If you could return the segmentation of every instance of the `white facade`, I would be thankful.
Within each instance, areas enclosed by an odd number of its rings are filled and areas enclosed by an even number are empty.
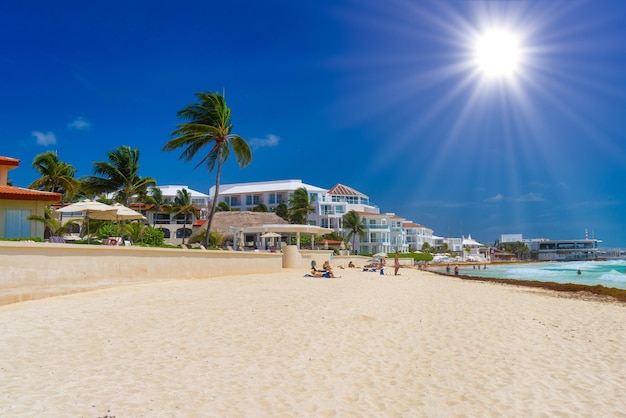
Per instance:
[[[400,252],[407,252],[411,250],[420,250],[425,241],[434,246],[432,230],[414,223],[392,213],[381,214],[379,208],[370,202],[368,196],[347,186],[338,184],[329,190],[304,183],[300,180],[281,180],[277,181],[256,182],[220,185],[219,202],[227,202],[232,210],[251,210],[257,205],[262,203],[272,212],[281,201],[288,205],[295,190],[302,187],[306,189],[313,200],[314,212],[309,215],[308,224],[332,229],[343,236],[343,216],[353,210],[363,218],[365,225],[365,232],[363,240],[356,236],[354,250],[360,253],[392,252],[396,250]],[[208,192],[211,197],[214,195],[215,187]]]
[[[277,181],[257,182],[230,184],[220,184],[218,202],[226,202],[230,206],[231,210],[240,211],[250,211],[259,204],[265,204],[270,211],[273,211],[279,203],[283,202],[287,205],[290,198],[296,189],[303,187],[308,191],[309,195],[317,201],[323,199],[327,190],[322,188],[303,183],[301,180],[281,180]],[[215,186],[212,186],[209,191],[210,199],[212,199],[215,193]],[[310,219],[315,221],[315,217],[311,215]]]
[[[146,217],[149,224],[154,226],[162,230],[164,234],[166,243],[173,244],[178,244],[182,242],[183,237],[188,238],[191,236],[192,226],[197,219],[191,215],[185,228],[184,215],[179,215],[171,214],[164,210],[159,211],[149,210],[138,208]],[[165,185],[163,186],[157,186],[162,192],[165,205],[174,202],[178,191],[186,188],[190,195],[193,204],[197,207],[199,214],[199,219],[206,219],[208,213],[209,195],[191,189],[185,185]]]

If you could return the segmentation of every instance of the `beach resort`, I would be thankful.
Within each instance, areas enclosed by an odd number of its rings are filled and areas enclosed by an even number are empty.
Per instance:
[[[399,259],[394,267],[366,268],[374,251],[383,259],[394,250],[403,253],[418,251],[425,243],[438,245],[432,230],[388,212],[382,214],[366,195],[340,184],[328,191],[293,180],[224,186],[221,201],[242,210],[216,213],[214,229],[235,247],[216,251],[123,245],[122,237],[93,242],[105,245],[71,244],[72,231],[50,242],[0,241],[0,262],[3,268],[0,299],[0,384],[0,416],[78,416],[82,417],[191,416],[343,417],[352,416],[623,416],[626,405],[621,393],[626,386],[626,363],[622,360],[626,339],[626,305],[613,298],[586,292],[565,292],[465,280],[415,267],[412,258]],[[40,214],[61,195],[7,185],[7,171],[17,167],[20,161],[2,156],[3,235],[42,236],[43,224],[23,221],[28,214]],[[305,186],[315,194],[313,215],[307,224],[294,225],[271,213],[253,213],[253,207],[265,201],[276,206]],[[187,231],[188,217],[134,205],[136,217],[167,231],[169,239],[184,240],[206,225],[201,212],[194,215]],[[316,242],[314,238],[343,228],[346,213],[353,211],[364,219],[365,233],[348,242],[357,243],[353,252],[347,242]],[[89,224],[89,218],[117,221],[124,212],[113,206],[83,215],[84,202],[60,207],[58,212]],[[482,245],[469,237],[449,243],[469,261],[492,261]],[[193,204],[207,208],[206,196],[192,192]],[[325,278],[314,269],[326,262],[334,273]],[[165,188],[167,195],[181,192],[174,186]]]

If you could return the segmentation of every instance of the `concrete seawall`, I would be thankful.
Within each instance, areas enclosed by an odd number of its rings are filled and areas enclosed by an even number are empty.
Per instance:
[[[282,271],[283,258],[281,253],[216,251],[130,247],[118,247],[63,244],[17,242],[0,242],[0,305],[50,296],[66,294],[108,287],[167,280],[188,279],[199,279],[236,274],[269,273]]]

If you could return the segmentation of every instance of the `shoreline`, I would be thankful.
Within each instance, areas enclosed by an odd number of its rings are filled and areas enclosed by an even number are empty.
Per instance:
[[[585,294],[592,294],[602,298],[606,298],[606,302],[613,302],[626,303],[626,289],[610,287],[606,287],[602,285],[590,285],[567,283],[561,283],[531,280],[525,280],[502,278],[493,278],[474,276],[463,274],[456,275],[430,270],[425,270],[431,273],[438,275],[472,281],[487,282],[497,284],[534,288],[539,288],[551,291],[568,293],[573,297],[580,296],[581,299],[588,299]]]

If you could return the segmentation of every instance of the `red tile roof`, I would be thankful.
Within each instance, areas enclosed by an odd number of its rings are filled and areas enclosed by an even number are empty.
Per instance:
[[[6,186],[0,185],[0,199],[7,200],[23,200],[55,202],[60,201],[62,196],[60,193],[56,193],[40,191],[11,186]]]
[[[19,166],[20,160],[18,159],[2,156],[0,156],[0,165],[5,166],[10,166],[15,167]]]
[[[207,220],[203,219],[197,219],[199,220],[195,220],[193,224],[194,227],[202,226],[203,224],[207,222]]]
[[[359,192],[356,190],[347,186],[340,184],[338,184],[329,190],[328,194],[337,195],[353,196],[357,196],[366,197],[363,193]]]
[[[423,226],[419,224],[417,224],[410,222],[403,222],[403,226],[409,228],[423,228]]]

